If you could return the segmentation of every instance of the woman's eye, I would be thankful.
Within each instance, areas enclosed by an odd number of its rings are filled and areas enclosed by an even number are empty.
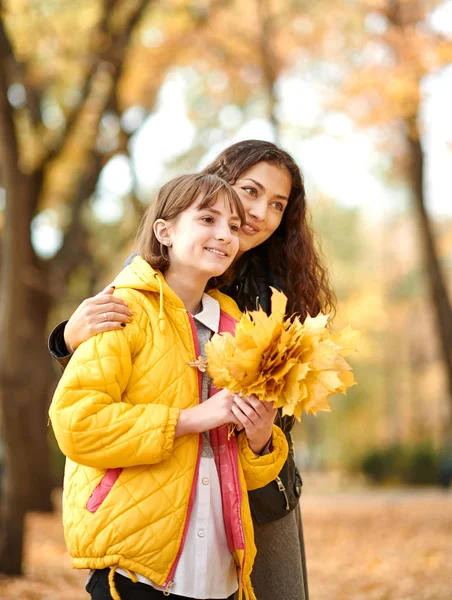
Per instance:
[[[284,205],[280,202],[273,202],[272,205],[274,208],[281,212],[283,212],[284,208]]]
[[[203,221],[210,224],[214,222],[214,221],[213,217],[209,216],[204,216],[206,217],[202,217],[202,221]]]
[[[248,193],[253,196],[255,196],[257,195],[257,191],[255,187],[245,187],[241,188]]]

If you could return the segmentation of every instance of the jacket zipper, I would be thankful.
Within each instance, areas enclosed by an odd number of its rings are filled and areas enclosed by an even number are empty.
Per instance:
[[[287,512],[290,508],[290,507],[287,494],[286,489],[280,477],[278,475],[275,479],[275,480],[277,484],[279,491],[283,493],[285,498],[286,503],[286,507],[285,508]]]
[[[243,586],[243,574],[246,556],[246,548],[244,528],[243,524],[242,515],[243,498],[243,494],[240,483],[239,466],[239,462],[238,449],[236,445],[233,451],[234,456],[233,458],[233,462],[236,468],[233,472],[235,476],[234,477],[234,484],[238,492],[238,509],[240,532],[242,542],[243,546],[243,557],[239,569],[239,595],[238,593],[239,600],[241,600],[242,596]]]
[[[163,594],[168,597],[175,583],[172,579],[178,564],[186,538],[190,521],[196,490],[198,478],[200,460],[201,456],[201,437],[198,435],[198,452],[196,466],[194,476],[190,493],[188,509],[182,538],[180,546],[174,562],[170,570],[166,580],[162,587],[164,588]],[[192,315],[187,312],[192,332],[193,340],[195,348],[195,360],[200,354],[199,344],[196,327]],[[202,373],[198,369],[198,398],[200,404],[202,397]]]

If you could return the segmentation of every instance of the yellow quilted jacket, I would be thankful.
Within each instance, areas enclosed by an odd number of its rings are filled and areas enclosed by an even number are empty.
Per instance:
[[[171,581],[187,530],[194,493],[201,446],[199,433],[174,438],[179,411],[200,403],[199,372],[195,367],[187,365],[198,357],[196,331],[184,305],[158,272],[154,271],[142,258],[137,257],[115,279],[116,294],[125,300],[134,314],[133,321],[121,330],[99,334],[80,345],[62,376],[51,405],[50,416],[58,444],[67,458],[63,494],[63,518],[66,542],[75,568],[83,569],[122,568],[142,575],[170,591]],[[255,599],[250,582],[250,575],[256,551],[247,491],[266,485],[278,475],[287,456],[287,441],[279,429],[274,425],[271,454],[257,456],[252,452],[242,432],[228,443],[224,427],[213,431],[210,438],[230,448],[221,455],[231,462],[230,480],[222,483],[227,493],[236,484],[236,496],[223,498],[226,528],[231,551],[237,562],[241,588],[249,599]],[[222,315],[231,321],[240,317],[240,312],[232,299],[216,291],[211,293],[220,303]]]

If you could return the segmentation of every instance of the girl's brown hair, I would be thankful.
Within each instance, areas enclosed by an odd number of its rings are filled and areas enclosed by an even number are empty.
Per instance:
[[[211,163],[204,169],[203,173],[216,174],[233,186],[243,173],[258,163],[265,162],[287,168],[291,176],[292,186],[288,204],[279,227],[272,236],[258,247],[245,253],[241,260],[246,260],[247,255],[258,255],[280,284],[288,299],[288,314],[299,313],[303,319],[309,314],[314,316],[321,312],[334,314],[336,299],[329,282],[328,272],[324,265],[321,251],[316,243],[311,226],[306,204],[306,196],[302,174],[292,157],[286,152],[272,143],[259,140],[246,140],[235,144],[227,148]]]
[[[246,220],[244,209],[238,195],[231,185],[217,175],[202,173],[196,174],[182,175],[166,183],[159,191],[157,196],[144,215],[137,233],[136,242],[137,252],[155,269],[165,272],[170,263],[168,248],[159,241],[154,232],[154,224],[156,220],[161,219],[170,221],[174,219],[200,199],[201,199],[197,209],[202,210],[211,206],[215,203],[221,194],[228,203],[231,212],[236,213],[241,221],[242,226]],[[223,283],[223,278],[216,278],[213,283],[217,285]]]

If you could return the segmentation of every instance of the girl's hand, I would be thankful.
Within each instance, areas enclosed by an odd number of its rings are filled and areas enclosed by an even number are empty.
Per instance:
[[[250,448],[256,455],[260,454],[271,438],[272,434],[272,428],[277,411],[271,403],[261,401],[254,396],[244,397],[234,393],[234,402],[232,407],[232,411],[236,418],[243,427],[247,436]]]
[[[240,428],[240,423],[235,416],[232,410],[234,403],[234,397],[228,390],[223,389],[204,402],[195,407],[188,409],[184,409],[180,411],[179,418],[176,427],[175,437],[177,437],[191,433],[199,433],[231,423]]]
[[[131,320],[132,312],[127,308],[127,303],[117,297],[113,296],[114,287],[109,284],[105,289],[95,296],[87,299],[83,301],[73,314],[66,325],[64,333],[64,337],[67,349],[72,354],[81,343],[98,333],[118,329],[125,326]]]

